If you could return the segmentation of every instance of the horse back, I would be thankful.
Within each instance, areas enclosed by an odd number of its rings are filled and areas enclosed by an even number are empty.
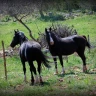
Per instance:
[[[86,40],[83,36],[73,35],[68,37],[62,38],[62,41],[66,44],[70,44],[70,45],[74,43],[81,46],[81,45],[85,45],[86,41]]]
[[[40,44],[36,42],[37,43],[33,42],[27,41],[29,42],[24,42],[20,47],[19,53],[22,60],[27,61],[28,61],[28,59],[32,60],[30,59],[35,60],[36,59],[38,54],[38,50],[41,50],[41,48]]]

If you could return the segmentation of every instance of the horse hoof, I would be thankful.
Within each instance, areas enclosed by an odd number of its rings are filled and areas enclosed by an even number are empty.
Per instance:
[[[36,84],[37,84],[40,82],[38,81],[33,82]]]
[[[85,66],[83,66],[83,72],[86,73],[87,73],[87,67]]]
[[[40,85],[43,86],[45,84],[42,82],[40,82]]]
[[[30,83],[30,86],[33,86],[34,84],[35,83]]]
[[[24,80],[23,82],[26,84],[29,82]]]
[[[83,73],[87,73],[88,71],[87,70],[83,70]]]
[[[34,84],[34,82],[32,82],[31,81],[30,86],[33,86]]]
[[[28,82],[29,81],[25,81],[26,85]]]
[[[54,73],[54,75],[57,75],[58,74],[58,70],[57,69]]]
[[[61,75],[64,75],[65,74],[65,70],[64,72],[61,72]]]
[[[57,75],[59,73],[55,72],[54,71],[54,75]]]

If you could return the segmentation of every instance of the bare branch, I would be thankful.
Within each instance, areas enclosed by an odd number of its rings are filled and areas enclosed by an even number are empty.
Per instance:
[[[28,26],[20,19],[17,19],[19,18],[15,15],[14,14],[14,18],[22,24],[29,32],[30,37],[35,41],[38,41],[32,36],[32,32]]]
[[[35,23],[37,28],[39,32],[40,33],[41,33],[36,23],[35,21]]]
[[[29,15],[29,13],[25,15],[20,18],[20,20],[21,20]]]

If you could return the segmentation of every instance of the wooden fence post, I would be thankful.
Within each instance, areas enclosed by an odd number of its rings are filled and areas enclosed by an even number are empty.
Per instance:
[[[90,45],[90,38],[88,34],[88,42]],[[89,49],[89,54],[90,52],[90,47]]]
[[[4,46],[4,42],[2,41],[3,53],[4,64],[5,76],[6,81],[7,79],[7,74],[6,61],[5,50]]]

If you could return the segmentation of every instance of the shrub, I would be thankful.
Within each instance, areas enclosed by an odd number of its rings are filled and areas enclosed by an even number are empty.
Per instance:
[[[45,21],[54,21],[61,20],[65,20],[65,17],[63,15],[59,14],[54,14],[56,15],[52,14],[50,16],[50,12],[49,15],[44,16],[42,19],[42,17],[38,18]]]
[[[77,31],[75,29],[74,30],[72,25],[71,27],[59,24],[55,25],[52,24],[52,28],[54,33],[58,35],[58,36],[62,38],[75,34],[77,34]],[[47,43],[45,35],[45,33],[39,33],[39,36],[38,41],[41,45],[43,47],[47,47],[48,46]]]

